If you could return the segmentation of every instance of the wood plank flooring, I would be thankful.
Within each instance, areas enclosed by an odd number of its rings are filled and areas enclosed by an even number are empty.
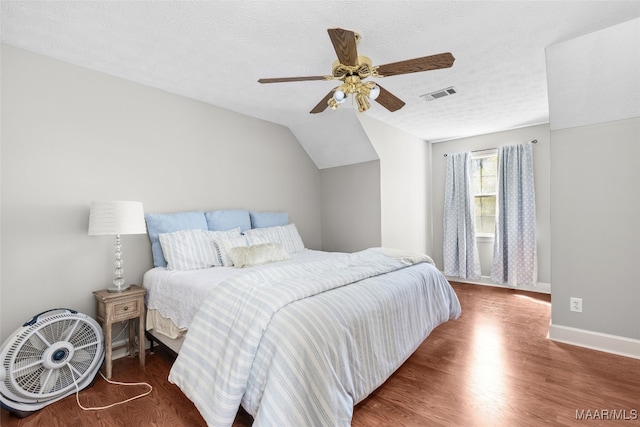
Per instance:
[[[584,426],[592,425],[640,426],[640,360],[622,357],[546,340],[550,314],[550,296],[508,289],[453,283],[463,308],[461,319],[439,326],[397,372],[381,387],[355,408],[352,425],[356,427],[395,426]],[[192,403],[173,385],[166,381],[173,358],[160,350],[146,358],[146,367],[140,369],[136,359],[122,358],[113,363],[113,379],[123,381],[148,381],[154,388],[151,395],[108,410],[87,412],[80,410],[73,395],[50,405],[30,417],[19,419],[2,409],[1,426],[154,426],[189,427],[206,425]],[[124,388],[108,384],[99,376],[94,386],[80,392],[82,405],[100,406],[144,391],[143,387]],[[234,423],[234,427],[251,426],[252,418],[241,410]]]

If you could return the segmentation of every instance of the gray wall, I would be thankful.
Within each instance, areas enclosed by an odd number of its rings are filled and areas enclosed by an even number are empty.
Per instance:
[[[640,280],[638,276],[640,261],[640,153],[640,118],[552,131],[552,211],[553,253],[552,324],[571,327],[640,340]],[[569,311],[569,297],[583,298],[583,313]]]
[[[425,141],[365,114],[360,114],[358,118],[378,154],[380,161],[381,231],[382,246],[424,253],[431,253],[431,242],[430,193],[431,185],[429,168],[431,148]]]
[[[640,259],[640,125],[640,19],[632,21],[549,47],[546,52],[550,107],[552,208],[551,212],[552,246],[552,331],[557,327],[566,327],[640,340],[640,280],[638,276]],[[569,311],[569,297],[583,298],[583,313]]]
[[[353,252],[371,247],[381,246],[381,212],[380,189],[380,161],[372,161],[351,165],[324,169],[320,170],[322,189],[322,249],[326,251],[332,251]]]
[[[431,175],[429,167],[431,148],[425,141],[359,112],[357,117],[375,149],[380,160],[376,161],[321,170],[323,190],[323,224],[322,237],[323,249],[348,252],[368,246],[381,246],[424,253],[431,253],[431,228],[430,207]]]
[[[108,287],[113,273],[114,239],[108,236],[87,236],[88,210],[92,200],[141,200],[147,212],[165,212],[195,209],[242,208],[261,210],[286,210],[297,225],[307,247],[321,249],[320,173],[287,128],[4,45],[2,49],[2,71],[1,246],[0,330],[2,340],[32,315],[52,307],[70,307],[90,315],[95,315],[92,291]],[[143,274],[151,265],[150,245],[145,235],[122,236],[125,276],[128,283],[140,283]]]
[[[466,138],[440,143],[432,144],[433,214],[434,221],[433,258],[439,268],[443,270],[443,228],[444,198],[446,159],[443,154],[479,150],[513,144],[523,143],[534,139],[538,141],[533,147],[534,159],[534,179],[536,202],[536,223],[538,270],[538,282],[549,284],[551,274],[550,270],[551,248],[550,221],[550,132],[548,124],[544,124],[507,131]],[[490,276],[492,261],[493,240],[479,238],[478,246],[481,263],[482,282],[491,283]]]

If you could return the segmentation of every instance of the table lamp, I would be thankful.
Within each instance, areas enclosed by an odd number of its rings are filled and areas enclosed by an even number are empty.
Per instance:
[[[108,288],[108,292],[121,292],[130,288],[130,285],[125,285],[125,280],[123,276],[121,245],[121,235],[128,234],[142,234],[146,233],[146,227],[142,202],[128,201],[95,201],[91,203],[88,234],[91,235],[116,235],[113,287]]]

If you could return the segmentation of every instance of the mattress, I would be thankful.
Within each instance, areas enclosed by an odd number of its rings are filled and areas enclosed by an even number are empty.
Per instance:
[[[172,339],[180,338],[185,334],[198,308],[212,290],[227,279],[252,271],[270,268],[269,264],[242,269],[231,267],[220,267],[183,271],[168,270],[164,267],[158,267],[148,270],[143,277],[143,286],[146,290],[145,302],[147,309],[147,317],[146,329],[152,333],[158,332]],[[291,254],[289,260],[279,262],[278,264],[298,264],[321,259],[339,254],[306,249],[302,252]]]

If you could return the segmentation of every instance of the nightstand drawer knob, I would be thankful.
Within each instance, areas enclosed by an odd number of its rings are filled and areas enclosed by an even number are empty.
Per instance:
[[[126,306],[122,309],[125,311],[129,310],[128,309],[128,306]]]

